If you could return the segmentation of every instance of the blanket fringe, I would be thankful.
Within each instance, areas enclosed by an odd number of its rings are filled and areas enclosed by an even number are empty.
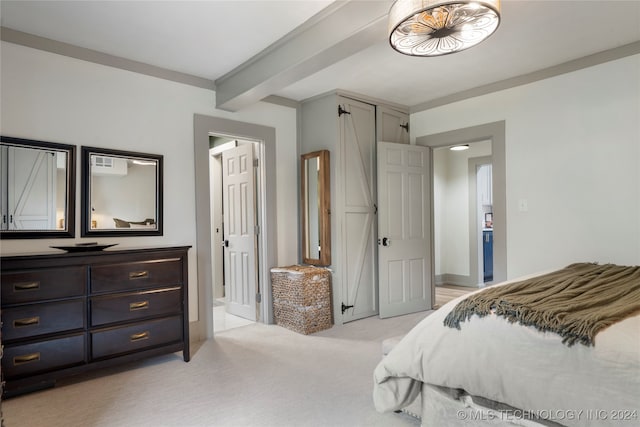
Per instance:
[[[640,266],[627,267],[610,264],[600,265],[593,263],[576,263],[557,271],[530,279],[502,286],[488,288],[461,301],[445,318],[444,325],[452,328],[461,329],[461,324],[475,315],[481,317],[493,314],[503,317],[510,322],[534,327],[542,332],[552,332],[561,336],[564,344],[571,346],[578,342],[587,346],[594,346],[595,334],[616,322],[640,312]]]

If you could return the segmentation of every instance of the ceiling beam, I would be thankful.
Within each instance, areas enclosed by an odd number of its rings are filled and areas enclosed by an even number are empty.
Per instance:
[[[280,90],[368,47],[386,38],[387,16],[392,0],[378,0],[374,1],[337,1],[293,31],[251,59],[215,81],[216,89],[216,107],[223,110],[237,111],[275,93]]]

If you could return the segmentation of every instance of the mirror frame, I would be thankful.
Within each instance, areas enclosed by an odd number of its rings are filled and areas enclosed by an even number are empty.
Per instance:
[[[67,154],[67,179],[65,209],[66,210],[65,221],[66,228],[63,230],[44,230],[24,231],[0,230],[0,239],[26,239],[49,238],[75,238],[76,176],[76,146],[72,145],[19,138],[0,136],[0,141],[4,143],[26,147],[32,147],[65,151]]]
[[[322,150],[301,155],[301,164],[300,207],[301,217],[302,257],[303,263],[319,266],[327,266],[331,265],[331,223],[330,216],[331,212],[330,207],[330,156],[329,150]],[[321,228],[319,233],[320,245],[320,258],[310,258],[307,251],[308,245],[308,230],[307,193],[306,185],[308,172],[306,166],[306,161],[313,158],[318,158],[320,162],[318,179],[319,215],[319,224]]]
[[[163,156],[152,154],[118,150],[82,146],[82,178],[81,183],[82,187],[81,214],[81,237],[101,236],[108,237],[117,236],[121,237],[130,236],[163,236]],[[158,169],[156,175],[156,229],[152,229],[148,230],[143,228],[127,229],[92,229],[90,225],[91,221],[91,167],[90,156],[96,154],[111,157],[121,157],[142,160],[150,160],[158,162]]]

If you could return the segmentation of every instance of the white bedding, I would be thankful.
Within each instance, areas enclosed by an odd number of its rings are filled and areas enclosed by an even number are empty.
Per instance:
[[[480,318],[476,315],[461,324],[461,330],[445,327],[442,320],[464,296],[445,305],[413,328],[380,363],[374,371],[374,401],[377,411],[384,412],[400,409],[412,402],[419,393],[423,383],[462,389],[472,395],[479,396],[529,411],[531,415],[545,418],[566,426],[640,425],[640,315],[633,316],[615,324],[598,334],[593,347],[576,344],[571,347],[566,346],[557,334],[540,332],[532,328],[509,322],[495,315]]]

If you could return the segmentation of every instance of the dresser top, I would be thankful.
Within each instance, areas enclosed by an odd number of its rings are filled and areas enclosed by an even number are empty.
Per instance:
[[[162,246],[140,247],[135,248],[131,247],[122,247],[124,248],[111,247],[103,250],[95,251],[66,252],[62,250],[54,249],[39,253],[5,254],[1,255],[2,262],[13,260],[44,259],[50,259],[63,258],[67,259],[71,258],[93,256],[133,254],[137,254],[157,252],[180,251],[186,251],[192,246]]]

